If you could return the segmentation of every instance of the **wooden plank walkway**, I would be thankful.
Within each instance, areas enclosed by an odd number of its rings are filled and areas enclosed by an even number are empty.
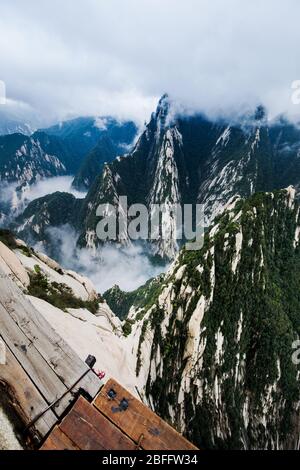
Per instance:
[[[196,449],[196,447],[187,440],[153,412],[140,401],[133,396],[116,381],[109,380],[94,401],[94,406],[135,442],[140,444],[141,448],[147,450],[169,450]]]
[[[69,415],[65,418],[60,426],[61,431],[69,437],[80,449],[87,450],[133,450],[137,447],[134,443],[99,412],[84,399],[81,396],[77,401]]]
[[[18,362],[15,357],[7,347],[6,350],[6,365],[0,365],[0,382],[4,388],[8,387],[9,397],[14,409],[16,413],[24,423],[24,426],[33,419],[40,413],[47,408],[48,404]],[[36,429],[41,436],[45,436],[57,421],[57,417],[53,412],[49,410],[44,415],[36,424]]]
[[[137,450],[141,449],[148,450],[197,450],[197,448],[150,410],[114,380],[109,380],[100,392],[92,404],[88,403],[84,398],[80,397],[70,412],[52,432],[42,446],[40,450]]]
[[[0,383],[9,389],[14,398],[12,404],[26,425],[43,410],[65,393],[85,374],[84,378],[64,397],[52,411],[48,411],[35,425],[35,430],[40,439],[46,435],[74,400],[74,396],[80,389],[84,389],[92,398],[98,393],[102,383],[98,378],[40,314],[25,296],[21,290],[4,272],[0,266],[0,335],[6,346],[7,352],[7,360],[5,365],[0,365]]]
[[[67,437],[62,431],[59,426],[56,426],[53,430],[48,438],[40,450],[46,450],[44,451],[55,450],[79,450],[81,449]]]
[[[54,449],[87,450],[135,450],[139,449],[152,450],[196,450],[194,446],[150,410],[114,380],[110,380],[100,391],[101,381],[55,331],[29,301],[21,290],[0,267],[0,337],[6,346],[6,363],[0,366],[0,393],[5,392],[17,415],[26,426],[47,409],[49,410],[37,420],[31,430],[40,442],[48,435],[42,450]],[[81,396],[77,398],[81,388],[94,400],[92,404]],[[66,394],[55,407],[48,409],[51,403]],[[66,416],[66,412],[76,398],[75,403]]]

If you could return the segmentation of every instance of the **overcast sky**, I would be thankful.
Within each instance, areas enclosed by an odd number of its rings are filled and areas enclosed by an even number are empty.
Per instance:
[[[209,112],[238,110],[246,104],[264,103],[273,115],[285,111],[300,113],[300,106],[291,105],[291,83],[300,78],[299,50],[300,46],[300,0],[19,0],[0,0],[0,79],[5,81],[10,104],[18,102],[35,110],[45,118],[58,119],[73,115],[100,115],[111,114],[121,118],[148,119],[160,95],[166,92],[187,108]]]

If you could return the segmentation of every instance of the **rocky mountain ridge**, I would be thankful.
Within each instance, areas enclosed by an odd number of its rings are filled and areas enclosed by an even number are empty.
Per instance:
[[[74,215],[64,222],[72,225],[78,234],[78,245],[95,249],[101,242],[97,239],[96,228],[99,219],[96,215],[98,204],[111,204],[117,208],[120,196],[127,196],[129,206],[136,203],[144,204],[150,211],[154,204],[164,205],[165,211],[161,224],[157,229],[160,233],[158,240],[148,245],[151,255],[165,259],[173,259],[182,244],[176,237],[176,220],[173,213],[173,204],[179,204],[182,208],[186,204],[203,204],[206,225],[210,224],[216,216],[222,212],[226,205],[238,197],[247,197],[258,191],[266,191],[283,188],[291,184],[298,188],[300,177],[299,159],[300,145],[300,130],[294,125],[282,118],[272,123],[268,122],[265,110],[260,106],[253,114],[231,123],[220,120],[212,121],[202,115],[185,116],[174,114],[172,101],[167,96],[163,96],[144,131],[132,151],[127,155],[119,157],[104,166],[103,170],[95,179],[85,199],[81,202],[74,221]],[[25,213],[20,222],[21,226],[31,224]],[[168,231],[168,237],[161,236],[162,224]],[[38,241],[43,241],[43,229],[36,236]],[[122,243],[132,243],[122,233]],[[49,207],[45,204],[45,210],[51,219]],[[26,233],[20,235],[26,238]]]
[[[198,251],[181,251],[168,272],[151,293],[151,301],[131,306],[124,327],[124,331],[136,357],[137,382],[152,406],[164,419],[168,420],[200,447],[211,448],[274,449],[299,448],[300,411],[299,400],[299,364],[293,363],[294,341],[299,339],[300,332],[298,296],[300,277],[300,253],[299,249],[300,211],[293,187],[271,193],[257,193],[247,200],[238,200],[219,217],[206,234],[203,248]],[[114,292],[105,294],[110,304],[117,292],[114,287]],[[117,295],[119,308],[122,307],[122,292]],[[123,301],[125,306],[128,297],[124,294]]]

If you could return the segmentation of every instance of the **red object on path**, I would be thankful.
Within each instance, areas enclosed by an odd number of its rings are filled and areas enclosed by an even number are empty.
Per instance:
[[[105,377],[106,373],[103,371],[98,371],[100,370],[95,371],[94,369],[95,374],[99,377],[100,381],[101,380]]]

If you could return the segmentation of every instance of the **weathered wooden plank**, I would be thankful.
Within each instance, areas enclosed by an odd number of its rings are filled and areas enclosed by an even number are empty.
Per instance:
[[[39,313],[24,295],[20,289],[16,286],[0,268],[0,302],[28,339],[32,343],[59,378],[68,388],[72,386],[84,372],[88,370],[88,367],[59,335],[55,331],[51,326]],[[76,391],[82,386],[93,398],[100,388],[101,383],[95,374],[89,373],[74,390]]]
[[[13,320],[3,306],[0,303],[0,326],[1,336],[16,358],[21,366],[31,378],[35,385],[47,402],[49,404],[61,396],[67,389],[66,387],[35,348],[15,322]]]
[[[136,446],[134,442],[125,435],[101,413],[92,405],[86,401],[83,397],[79,397],[69,414],[65,417],[60,425],[60,429],[82,450],[135,450]]]
[[[149,409],[133,396],[117,382],[111,379],[107,382],[94,402],[94,406],[105,415],[136,443],[140,443],[140,447],[146,450],[195,450],[197,448]]]
[[[40,449],[40,450],[44,451],[57,450],[80,450],[62,431],[59,426],[56,426],[53,430]]]
[[[36,416],[41,412],[46,409],[47,403],[18,362],[8,347],[6,349],[6,365],[0,365],[0,382],[6,386],[13,397],[12,401],[12,405],[15,409],[17,413],[26,425]],[[57,421],[57,419],[53,412],[49,410],[43,416],[35,425],[32,430],[33,432],[35,429],[42,438],[50,431]]]
[[[49,323],[44,319],[16,285],[6,276],[1,276],[1,267],[0,270],[0,301],[30,341],[34,342],[36,347],[47,361],[61,378],[61,379],[67,386],[71,386],[84,371],[85,367],[78,357],[65,342],[55,331]]]
[[[21,366],[29,376],[37,388],[48,404],[52,403],[66,392],[67,388],[60,379],[55,372],[35,348],[35,343],[30,342],[23,332],[14,321],[4,307],[0,303],[0,330],[4,340],[11,350]],[[57,416],[61,416],[73,400],[76,393],[81,388],[90,392],[92,397],[99,391],[101,383],[95,374],[87,368],[87,375],[73,388],[71,392],[60,400],[53,410]]]
[[[89,394],[92,399],[99,393],[99,391],[103,385],[103,384],[96,374],[91,370],[87,373],[87,375],[71,390],[76,393],[81,389],[85,390]]]

